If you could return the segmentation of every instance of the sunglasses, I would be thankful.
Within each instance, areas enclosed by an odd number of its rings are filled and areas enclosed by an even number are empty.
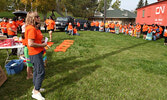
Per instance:
[[[40,18],[40,16],[35,16],[36,18]]]

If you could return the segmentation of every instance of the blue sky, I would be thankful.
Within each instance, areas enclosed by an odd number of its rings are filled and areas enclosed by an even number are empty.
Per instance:
[[[136,8],[139,1],[140,0],[120,0],[121,2],[121,8],[129,10],[135,10],[135,8]],[[157,0],[147,0],[149,4],[159,1]],[[112,0],[112,4],[114,1],[116,0]],[[146,1],[144,0],[143,0],[144,2]]]

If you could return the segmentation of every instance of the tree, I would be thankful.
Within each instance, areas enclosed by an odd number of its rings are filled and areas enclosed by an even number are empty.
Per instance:
[[[6,3],[7,5],[6,0],[0,0],[0,11],[4,11],[6,8]]]
[[[119,9],[120,9],[120,7],[121,1],[117,0],[113,3],[112,8]]]
[[[82,17],[87,18],[85,17],[93,16],[95,11],[97,7],[97,0],[63,0],[64,4],[68,11],[72,13],[74,15],[72,16],[78,17]]]
[[[98,4],[98,6],[97,10],[101,12],[104,12],[104,0],[100,0]],[[113,0],[106,0],[107,3],[106,8],[107,10],[109,8],[112,1]]]
[[[148,5],[148,1],[146,0],[145,1],[145,6],[147,6]]]
[[[144,5],[143,0],[140,0],[137,6],[137,9],[143,7]]]

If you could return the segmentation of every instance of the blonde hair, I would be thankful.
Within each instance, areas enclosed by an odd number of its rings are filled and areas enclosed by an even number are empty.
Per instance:
[[[36,25],[35,22],[35,17],[39,15],[38,14],[37,12],[28,12],[26,19],[26,27],[27,25],[31,25],[35,26]]]

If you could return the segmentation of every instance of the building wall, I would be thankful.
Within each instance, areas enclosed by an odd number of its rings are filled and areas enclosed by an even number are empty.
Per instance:
[[[116,23],[114,22],[119,22],[121,24],[129,24],[130,23],[135,24],[135,18],[106,18],[106,22],[110,22],[108,23],[112,22]],[[92,20],[102,22],[103,20],[103,18],[90,18],[87,20],[92,21],[94,21]]]
[[[156,3],[149,6],[144,7],[139,9],[137,9],[137,14],[136,23],[144,24],[145,23],[150,25],[153,24],[157,24],[162,26],[166,26],[167,24],[166,15],[167,17],[167,1],[163,1],[163,2]]]

